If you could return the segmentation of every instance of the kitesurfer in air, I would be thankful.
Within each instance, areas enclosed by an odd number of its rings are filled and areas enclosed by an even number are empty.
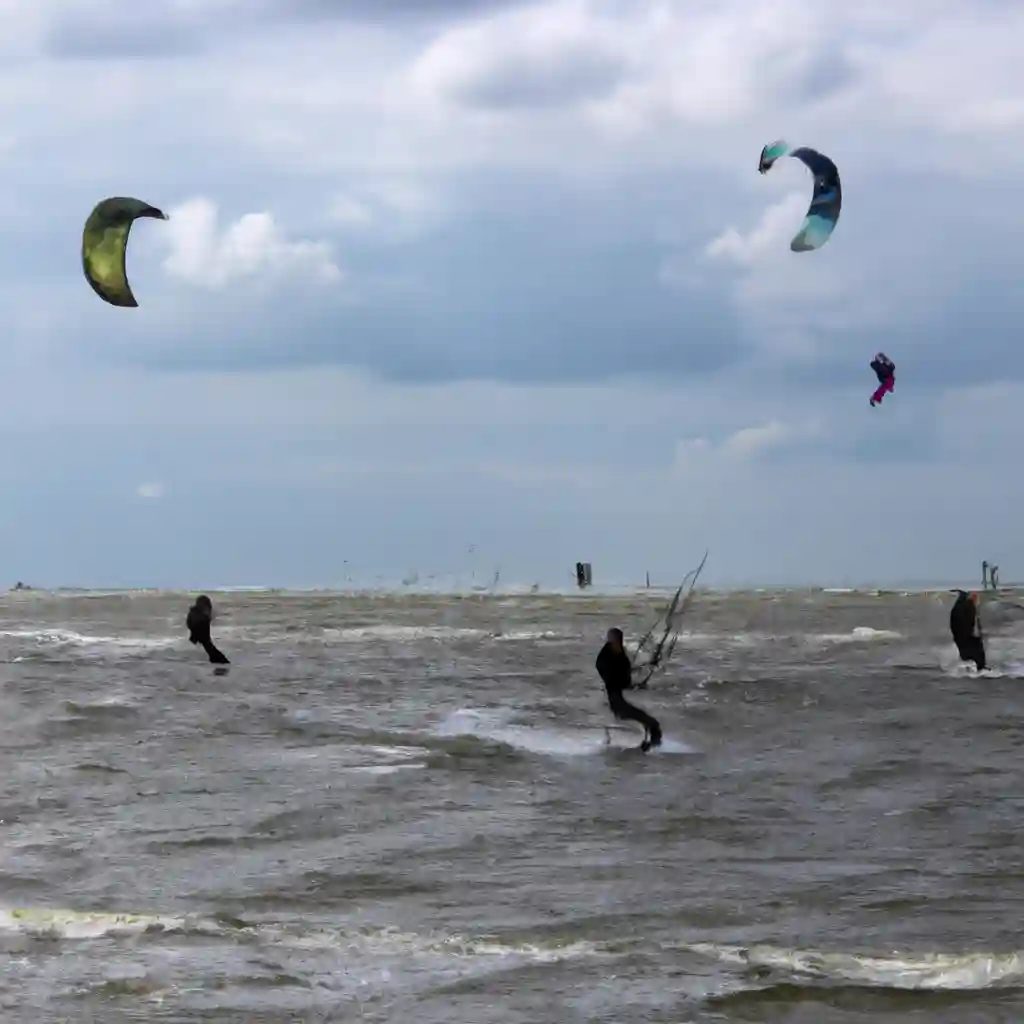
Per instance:
[[[977,610],[978,594],[974,593],[969,594],[958,589],[956,600],[950,611],[950,631],[960,657],[965,662],[973,661],[980,672],[986,668],[986,654]]]
[[[895,365],[884,353],[878,352],[869,365],[875,372],[879,382],[879,386],[873,394],[869,404],[873,407],[881,403],[885,394],[894,390],[894,377]]]
[[[633,688],[632,676],[633,666],[624,648],[623,632],[617,628],[611,628],[606,635],[606,642],[597,656],[596,667],[606,689],[609,706],[616,719],[636,721],[644,727],[645,734],[641,749],[646,752],[653,746],[661,746],[662,732],[659,724],[651,715],[626,701],[622,691]]]
[[[191,643],[201,645],[208,656],[210,662],[214,664],[229,664],[229,659],[212,643],[210,631],[213,619],[213,608],[211,600],[205,595],[200,595],[188,612],[186,623],[189,633],[189,639]]]

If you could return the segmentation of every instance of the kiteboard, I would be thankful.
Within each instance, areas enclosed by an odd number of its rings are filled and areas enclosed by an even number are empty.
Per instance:
[[[625,725],[610,724],[608,725],[596,725],[575,727],[581,731],[599,735],[603,738],[605,747],[614,750],[639,750],[645,738],[645,733],[641,728]]]

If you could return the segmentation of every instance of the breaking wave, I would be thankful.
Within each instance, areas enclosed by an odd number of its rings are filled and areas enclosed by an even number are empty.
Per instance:
[[[689,952],[713,958],[723,963],[757,969],[769,969],[787,973],[796,979],[843,983],[863,986],[906,990],[973,991],[1000,985],[1020,986],[1024,981],[1024,953],[936,953],[876,956],[791,949],[766,945],[748,947],[698,943],[685,946]]]
[[[606,731],[607,722],[601,722],[573,727],[549,725],[536,726],[513,722],[511,713],[498,711],[485,711],[474,709],[460,709],[448,716],[435,730],[435,735],[442,737],[472,737],[497,743],[533,754],[567,757],[590,756],[605,753],[612,749],[636,749],[642,737],[642,729],[623,726],[614,726]],[[692,747],[665,735],[661,746],[650,752],[661,754],[690,754],[698,752]]]

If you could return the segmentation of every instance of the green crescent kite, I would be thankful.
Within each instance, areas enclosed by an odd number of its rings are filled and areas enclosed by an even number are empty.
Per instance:
[[[165,220],[170,218],[160,210],[137,199],[125,197],[112,197],[99,202],[89,215],[83,231],[82,252],[83,269],[90,286],[104,301],[119,307],[138,307],[127,278],[125,262],[129,234],[134,220],[144,217]]]

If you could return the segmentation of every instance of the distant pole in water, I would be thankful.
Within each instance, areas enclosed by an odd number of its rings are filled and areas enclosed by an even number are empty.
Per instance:
[[[986,559],[982,561],[982,578],[983,590],[988,589],[988,583],[989,579],[988,574],[989,564]]]
[[[591,563],[576,562],[576,579],[578,588],[582,590],[592,585],[592,570]]]
[[[650,589],[650,579],[649,570],[646,574],[646,588]]]

